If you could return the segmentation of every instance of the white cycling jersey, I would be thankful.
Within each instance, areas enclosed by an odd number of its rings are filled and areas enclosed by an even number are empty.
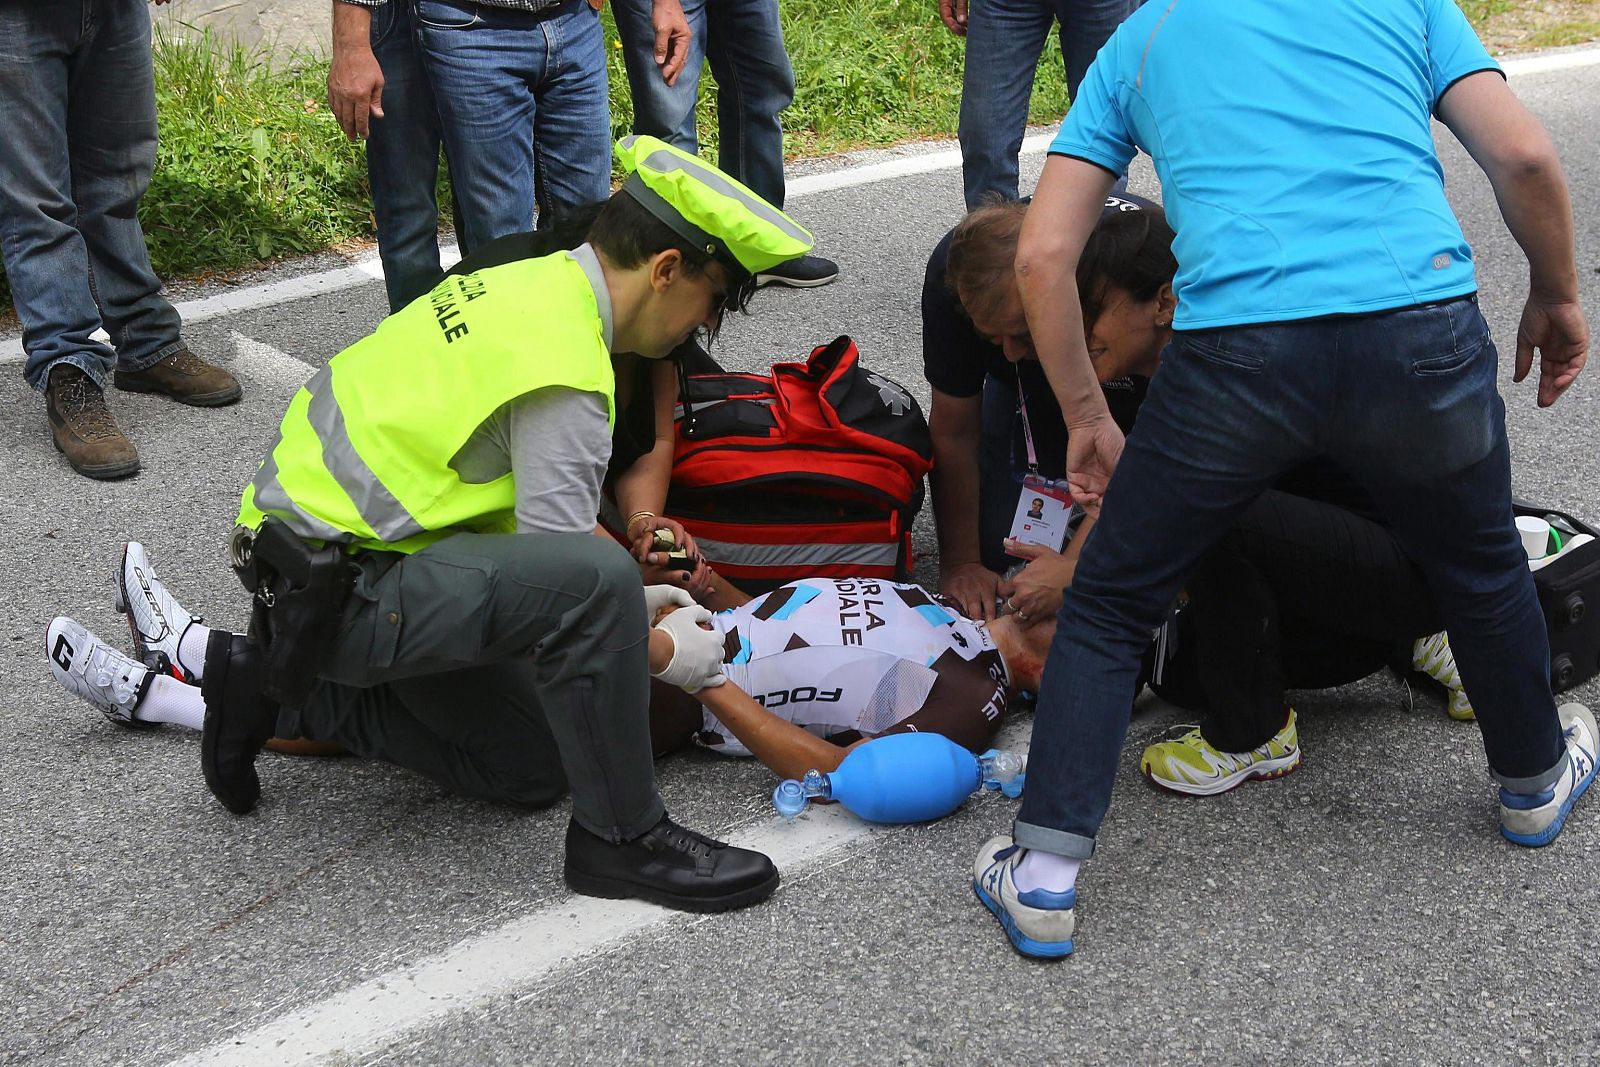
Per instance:
[[[913,731],[937,732],[976,750],[986,747],[1006,709],[1007,673],[1001,655],[984,626],[963,616],[948,599],[915,585],[872,579],[810,579],[783,586],[740,607],[714,615],[712,625],[725,636],[724,675],[770,711],[822,737],[841,742],[892,732]],[[717,751],[737,755],[750,754],[707,709],[698,742]]]

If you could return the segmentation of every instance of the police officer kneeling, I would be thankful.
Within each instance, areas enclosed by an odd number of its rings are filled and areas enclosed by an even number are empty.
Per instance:
[[[594,532],[615,407],[611,351],[660,358],[749,298],[754,273],[809,251],[810,234],[720,171],[651,137],[617,146],[630,177],[578,249],[449,278],[335,358],[292,399],[275,444],[243,494],[234,563],[255,595],[250,638],[213,631],[205,656],[203,762],[207,784],[231,811],[249,812],[260,796],[254,757],[272,736],[336,741],[355,754],[405,765],[462,794],[537,808],[572,792],[564,875],[574,891],[606,897],[637,897],[688,910],[720,910],[758,902],[776,889],[779,873],[765,855],[721,844],[672,823],[655,788],[647,716],[651,674],[689,689],[720,683],[721,638],[699,627],[709,614],[671,586],[644,588],[629,553]],[[652,630],[648,619],[671,602],[684,605]]]

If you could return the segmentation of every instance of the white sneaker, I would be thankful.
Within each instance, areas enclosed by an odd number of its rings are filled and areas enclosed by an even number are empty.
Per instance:
[[[63,687],[96,707],[112,722],[123,726],[140,727],[152,725],[135,719],[135,713],[149,689],[154,673],[144,665],[107,644],[73,619],[63,616],[54,619],[47,630],[46,650],[53,676]]]
[[[977,897],[998,919],[1017,952],[1030,957],[1048,959],[1065,957],[1073,952],[1075,888],[1062,893],[1039,889],[1018,893],[1012,871],[1026,853],[1008,834],[992,838],[981,848],[975,860],[972,886]]]
[[[1577,800],[1588,790],[1596,775],[1596,743],[1599,736],[1594,715],[1582,704],[1570,703],[1561,706],[1557,711],[1564,730],[1568,763],[1567,771],[1549,788],[1537,794],[1517,794],[1503,788],[1499,790],[1501,833],[1507,839],[1522,846],[1537,847],[1549,844],[1558,835]]]
[[[193,684],[195,678],[179,661],[179,650],[183,635],[191,625],[204,622],[201,617],[191,615],[171,594],[155,574],[143,545],[137,542],[127,542],[116,578],[116,609],[127,616],[137,658],[149,663],[153,654],[158,653],[167,660],[159,669],[169,670],[181,680]]]
[[[1459,721],[1471,721],[1475,719],[1475,713],[1464,689],[1449,642],[1447,632],[1441,632],[1416,640],[1413,645],[1412,668],[1424,674],[1440,684],[1445,689],[1447,699],[1446,710],[1450,717]]]

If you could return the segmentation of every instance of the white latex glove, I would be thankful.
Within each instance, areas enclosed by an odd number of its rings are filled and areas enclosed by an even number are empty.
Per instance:
[[[668,606],[687,607],[694,606],[696,602],[686,589],[664,584],[656,584],[644,586],[644,595],[647,612],[647,619],[653,619],[661,609]]]
[[[674,654],[667,666],[653,677],[693,693],[704,687],[720,686],[726,680],[721,671],[724,637],[715,630],[703,629],[700,624],[710,620],[712,612],[700,606],[680,607],[655,626],[668,633],[674,643]]]

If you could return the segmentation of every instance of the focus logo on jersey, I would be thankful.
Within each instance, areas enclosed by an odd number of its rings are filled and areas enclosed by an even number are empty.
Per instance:
[[[900,728],[939,732],[965,744],[986,740],[1006,707],[1005,669],[987,631],[917,585],[870,579],[813,579],[784,586],[739,608],[714,616],[713,625],[724,635],[724,675],[772,712],[823,737],[875,735]],[[724,752],[746,754],[743,748],[707,710],[702,741]]]

